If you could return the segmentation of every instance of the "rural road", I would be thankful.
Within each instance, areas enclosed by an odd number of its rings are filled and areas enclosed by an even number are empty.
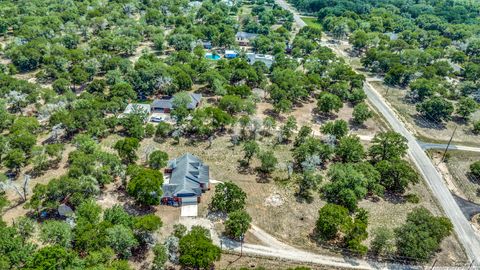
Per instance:
[[[393,110],[370,84],[367,81],[364,85],[364,89],[370,101],[384,117],[389,123],[395,131],[403,135],[408,140],[409,152],[410,156],[424,178],[443,209],[446,215],[453,223],[455,231],[467,254],[470,260],[474,260],[480,263],[480,238],[476,233],[469,221],[466,219],[449,190],[445,184],[441,175],[436,169],[430,159],[426,154],[417,140],[406,128],[402,122],[397,118]]]
[[[245,243],[243,245],[243,251],[239,242],[231,240],[227,238],[222,238],[222,248],[226,250],[234,251],[239,253],[254,254],[269,257],[276,257],[298,262],[318,264],[341,268],[356,269],[399,269],[397,270],[422,269],[419,267],[405,265],[384,263],[379,262],[359,259],[347,256],[340,257],[316,254],[294,248],[279,241],[266,232],[252,224],[252,226],[249,231],[252,234],[266,245],[251,244]]]
[[[449,150],[456,150],[474,152],[479,152],[480,154],[480,147],[475,147],[467,146],[452,144],[449,146]],[[427,143],[419,141],[419,145],[424,149],[446,149],[447,145],[447,144]]]
[[[277,258],[305,264],[315,264],[325,266],[331,266],[332,268],[353,269],[375,270],[380,269],[396,269],[400,270],[421,269],[421,268],[407,265],[383,263],[374,261],[369,261],[346,256],[341,257],[317,254],[295,248],[280,241],[258,227],[252,224],[249,230],[262,244],[254,244],[244,243],[242,248],[240,242],[229,239],[218,234],[213,221],[206,218],[196,217],[180,217],[180,223],[184,225],[189,229],[193,226],[201,226],[207,228],[210,232],[212,240],[216,245],[220,246],[223,250],[238,253],[248,254],[256,256],[260,256],[270,258]]]
[[[441,175],[436,169],[430,159],[426,154],[417,140],[409,131],[401,120],[397,116],[394,111],[367,80],[364,85],[364,90],[369,100],[383,116],[395,131],[403,135],[408,141],[409,151],[409,155],[417,167],[438,201],[446,215],[454,225],[454,229],[459,239],[462,244],[469,259],[479,263],[480,261],[480,237],[475,231],[470,223],[465,217],[456,202],[450,191],[445,184]],[[277,4],[293,13],[295,21],[300,28],[307,25],[301,18],[296,10],[283,0],[276,0]],[[337,51],[339,50],[332,50],[342,57],[345,56]]]

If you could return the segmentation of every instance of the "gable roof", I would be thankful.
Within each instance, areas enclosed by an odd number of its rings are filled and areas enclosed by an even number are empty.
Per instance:
[[[236,34],[236,38],[239,39],[248,39],[248,40],[256,38],[258,35],[259,34],[244,32],[237,32]]]
[[[185,196],[199,196],[202,191],[200,184],[209,184],[209,166],[203,164],[203,162],[197,157],[189,153],[188,153],[176,159],[169,161],[167,169],[168,168],[172,170],[169,183],[163,186],[164,197]]]
[[[132,113],[135,112],[139,112],[150,113],[150,108],[152,107],[148,104],[135,103],[132,103],[128,104],[123,113],[126,114]]]
[[[155,109],[171,109],[174,107],[173,104],[173,97],[168,97],[170,98],[162,99],[156,99],[152,102],[151,107]],[[194,109],[197,107],[201,100],[202,96],[202,94],[190,93],[191,101],[187,106],[188,109]]]

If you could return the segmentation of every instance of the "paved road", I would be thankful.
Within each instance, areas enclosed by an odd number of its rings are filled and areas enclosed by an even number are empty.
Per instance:
[[[467,200],[459,196],[455,195],[453,195],[454,198],[464,214],[468,219],[472,219],[474,215],[480,213],[480,205]]]
[[[441,175],[436,169],[429,158],[425,153],[415,137],[406,129],[404,125],[396,116],[392,109],[388,106],[386,102],[367,81],[363,87],[370,101],[391,125],[394,130],[407,138],[409,147],[409,154],[436,197],[443,209],[446,215],[452,221],[455,230],[460,241],[463,245],[468,256],[472,260],[480,263],[480,238],[476,233],[469,221],[466,219],[449,190],[445,184]]]
[[[298,13],[291,5],[284,0],[275,0],[275,1],[278,5],[284,9],[288,10],[293,13],[295,23],[296,23],[299,28],[302,28],[308,25],[303,21]]]
[[[463,146],[463,145],[452,144],[449,146],[449,150],[457,150],[473,152],[480,152],[480,147]],[[419,141],[420,146],[424,149],[446,149],[447,145],[447,144],[428,143],[422,142]]]
[[[480,236],[478,236],[469,221],[466,219],[449,190],[445,184],[441,175],[436,169],[416,139],[408,130],[402,121],[400,121],[394,111],[367,80],[364,85],[365,92],[369,100],[385,118],[396,132],[400,133],[408,140],[409,150],[409,154],[413,161],[416,165],[443,209],[446,215],[452,222],[456,233],[465,250],[468,257],[478,263],[480,262]],[[293,13],[295,21],[300,28],[306,25],[302,20],[298,13],[288,4],[283,0],[276,0],[277,4]],[[343,57],[344,55],[337,49],[333,51]]]

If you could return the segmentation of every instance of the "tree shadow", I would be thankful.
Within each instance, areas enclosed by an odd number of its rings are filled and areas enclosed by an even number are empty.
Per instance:
[[[246,163],[244,160],[240,159],[239,161],[238,159],[239,165],[237,167],[237,172],[244,175],[250,175],[255,174],[255,169],[249,166],[251,165],[247,164]]]
[[[413,117],[414,121],[416,125],[422,128],[430,129],[441,130],[445,129],[446,127],[444,123],[432,122],[434,121],[430,120],[419,114],[415,114]]]
[[[474,184],[480,184],[480,178],[479,178],[475,176],[470,172],[466,172],[468,173],[465,173],[465,175],[470,182]]]
[[[313,108],[311,115],[312,115],[311,122],[315,124],[321,124],[325,122],[337,120],[338,116],[337,114],[333,114],[320,112],[315,108],[314,110]]]
[[[453,116],[452,117],[452,121],[457,124],[459,125],[466,126],[464,125],[469,125],[469,121],[466,119],[462,117],[455,115]]]
[[[349,119],[348,121],[350,129],[350,130],[357,131],[361,129],[364,129],[368,127],[363,123],[361,123],[361,124],[357,122],[353,119]]]
[[[393,204],[402,204],[406,203],[406,199],[404,195],[389,192],[385,192],[384,197],[383,197],[385,201],[387,201]]]
[[[257,173],[256,178],[256,182],[259,183],[269,183],[271,179],[271,176],[269,174],[262,172],[257,168],[255,170]]]
[[[284,121],[286,118],[277,112],[272,109],[265,109],[262,113],[273,118],[278,121]]]

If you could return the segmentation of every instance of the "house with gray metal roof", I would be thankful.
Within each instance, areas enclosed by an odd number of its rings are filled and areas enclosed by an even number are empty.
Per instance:
[[[235,36],[236,37],[236,41],[238,42],[240,46],[249,46],[250,42],[254,40],[258,35],[259,34],[244,32],[237,32]]]
[[[148,104],[134,103],[136,104],[128,104],[123,113],[118,116],[118,118],[123,118],[131,114],[137,114],[142,116],[144,122],[146,122],[148,119],[149,114],[150,116],[151,110],[151,106]]]
[[[160,112],[169,113],[173,108],[173,97],[167,97],[169,98],[161,99],[157,99],[152,102],[151,106],[151,110],[154,112]],[[187,108],[192,110],[198,107],[200,104],[202,98],[202,94],[190,93],[191,101],[188,105],[187,103]]]
[[[163,193],[162,202],[163,204],[176,205],[195,204],[200,202],[202,193],[209,189],[209,166],[204,164],[199,158],[189,153],[188,153],[176,159],[169,161],[166,169],[165,170],[166,179],[163,185]]]
[[[274,62],[274,57],[271,55],[260,54],[252,53],[246,53],[247,58],[247,62],[252,65],[256,62],[262,62],[269,68],[271,67]]]

